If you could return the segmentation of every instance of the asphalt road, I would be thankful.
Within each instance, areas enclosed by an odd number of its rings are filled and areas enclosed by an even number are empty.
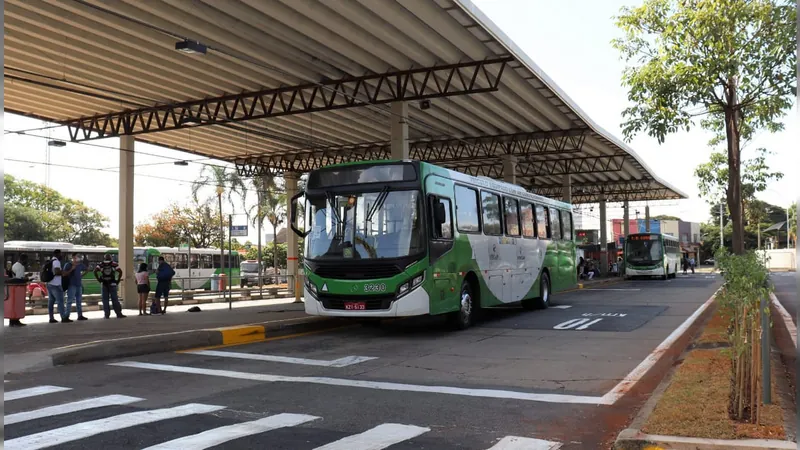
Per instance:
[[[797,303],[798,299],[797,294],[798,287],[797,282],[797,272],[773,272],[771,276],[775,289],[775,295],[787,311],[792,317],[793,321],[797,324]]]
[[[131,448],[242,448],[356,450],[365,449],[551,449],[603,449],[626,424],[641,403],[610,400],[609,393],[716,290],[720,280],[712,275],[699,274],[668,281],[636,281],[554,295],[555,308],[527,313],[519,309],[492,311],[476,326],[464,332],[449,331],[440,321],[431,318],[399,321],[376,327],[355,326],[245,345],[54,368],[5,379],[5,449],[56,447],[60,449]]]

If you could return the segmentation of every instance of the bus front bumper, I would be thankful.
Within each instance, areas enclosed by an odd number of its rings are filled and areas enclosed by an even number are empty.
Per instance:
[[[329,309],[324,308],[322,303],[304,286],[304,300],[306,313],[310,315],[346,317],[400,317],[426,315],[430,313],[430,304],[429,297],[426,291],[420,286],[406,295],[392,302],[390,308],[381,310],[351,310]],[[359,301],[359,297],[355,296],[352,301]]]
[[[660,276],[664,275],[664,268],[660,267],[648,269],[636,269],[628,267],[625,270],[625,275],[633,277],[638,276]]]

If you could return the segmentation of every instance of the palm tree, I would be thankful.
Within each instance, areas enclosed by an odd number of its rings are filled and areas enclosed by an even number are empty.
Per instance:
[[[286,195],[283,191],[278,193],[276,179],[272,178],[271,183],[271,188],[265,192],[261,206],[262,213],[272,226],[273,230],[273,268],[277,276],[278,264],[277,238],[278,230],[278,226],[283,223],[286,217]]]
[[[246,197],[246,189],[243,181],[236,171],[230,167],[211,165],[205,165],[200,173],[199,178],[192,183],[192,195],[194,200],[198,202],[198,195],[200,191],[207,187],[215,187],[215,195],[217,200],[221,231],[220,236],[220,240],[221,268],[225,266],[224,259],[224,223],[222,215],[222,207],[223,197],[228,201],[235,212],[235,204],[234,200],[238,195],[243,201]]]
[[[275,210],[272,206],[281,201],[285,196],[276,192],[278,188],[277,183],[277,178],[271,174],[259,177],[255,177],[250,180],[251,187],[256,191],[257,201],[255,205],[251,205],[247,210],[247,214],[250,219],[252,224],[258,228],[258,239],[257,243],[258,249],[258,259],[259,281],[262,273],[262,241],[261,243],[263,220],[267,218],[268,212]],[[277,252],[273,246],[273,265],[277,257]],[[275,245],[276,237],[273,237],[273,245]],[[271,198],[276,196],[280,198]]]

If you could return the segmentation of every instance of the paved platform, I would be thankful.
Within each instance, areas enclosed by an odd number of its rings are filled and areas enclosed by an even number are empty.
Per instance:
[[[44,432],[70,437],[66,448],[141,448],[176,439],[203,441],[222,427],[238,427],[244,434],[217,448],[269,448],[311,449],[330,444],[334,448],[348,448],[348,439],[359,438],[377,448],[415,449],[419,448],[484,450],[522,438],[529,448],[606,449],[648,393],[646,385],[634,400],[605,396],[644,362],[658,346],[702,306],[720,285],[719,277],[697,274],[666,281],[652,280],[599,285],[553,296],[554,308],[544,311],[494,310],[475,326],[463,332],[453,332],[438,318],[391,321],[378,327],[356,325],[243,345],[176,353],[166,353],[52,368],[33,373],[6,377],[5,392],[53,386],[69,389],[6,402],[6,414],[20,414],[54,406],[57,412],[76,402],[99,396],[130,396],[137,401],[40,419],[34,418],[6,426],[6,439],[21,439]],[[80,435],[71,424],[102,420],[110,432]],[[153,426],[131,422],[136,413],[168,416]],[[581,330],[559,325],[567,320],[602,319]],[[186,408],[188,416],[175,414],[173,408]],[[627,318],[635,318],[636,325],[624,325]],[[266,426],[272,422],[285,424],[279,428]]]

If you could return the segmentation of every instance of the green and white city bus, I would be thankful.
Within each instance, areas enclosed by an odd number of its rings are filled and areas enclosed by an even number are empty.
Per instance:
[[[448,314],[454,325],[463,329],[471,324],[475,309],[520,304],[526,309],[547,308],[552,293],[574,287],[577,282],[571,208],[569,204],[532,194],[518,186],[481,177],[475,177],[419,161],[370,161],[330,166],[310,173],[305,192],[293,197],[290,222],[294,231],[305,238],[305,309],[308,314],[365,318]],[[304,210],[305,224],[295,226],[300,196],[305,196]]]
[[[626,267],[625,274],[627,278],[640,277],[650,277],[657,276],[665,280],[676,276],[680,263],[682,255],[678,239],[670,235],[654,233],[629,234],[625,240],[625,248],[624,255]]]

